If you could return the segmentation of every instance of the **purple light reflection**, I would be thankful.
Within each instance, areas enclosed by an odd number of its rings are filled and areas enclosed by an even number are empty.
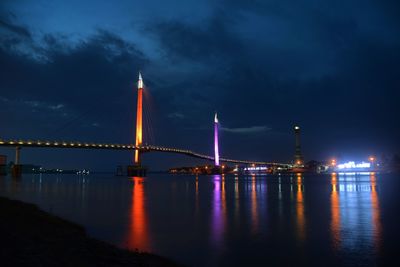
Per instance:
[[[211,236],[213,243],[216,247],[220,247],[223,239],[223,235],[225,230],[226,216],[225,179],[224,176],[222,179],[220,175],[214,175],[213,180],[214,187],[212,203],[212,213]]]

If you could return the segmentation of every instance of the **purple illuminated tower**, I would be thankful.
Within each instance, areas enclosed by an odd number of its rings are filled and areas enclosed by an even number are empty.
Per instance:
[[[217,113],[215,113],[214,124],[214,144],[215,162],[215,166],[219,166],[220,165],[219,160],[219,149],[218,138],[218,134],[219,122],[217,117]]]

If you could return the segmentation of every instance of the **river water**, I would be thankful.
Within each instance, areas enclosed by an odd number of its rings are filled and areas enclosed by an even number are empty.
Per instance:
[[[152,174],[145,178],[116,177],[111,174],[99,174],[87,176],[65,175],[25,175],[21,178],[0,177],[0,195],[36,204],[42,209],[84,226],[89,235],[124,248],[152,252],[172,259],[188,266],[370,266],[399,263],[397,244],[399,240],[400,212],[400,175],[388,174],[342,175],[308,175],[230,176],[196,176]]]

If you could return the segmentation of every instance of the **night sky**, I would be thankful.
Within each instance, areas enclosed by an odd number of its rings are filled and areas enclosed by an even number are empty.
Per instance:
[[[222,127],[220,145],[221,156],[239,159],[288,162],[293,160],[294,150],[293,125],[298,124],[302,130],[302,147],[305,160],[326,160],[334,157],[361,160],[371,155],[392,155],[400,149],[400,91],[400,4],[398,0],[266,1],[195,1],[191,0],[173,1],[42,1],[2,0],[0,4],[0,139],[71,140],[116,143],[133,143],[136,111],[136,86],[138,71],[142,72],[146,87],[145,106],[145,143],[189,149],[211,155],[213,147],[213,116],[217,110]],[[96,170],[114,170],[117,165],[130,163],[133,153],[126,152],[30,149],[22,149],[22,162],[40,164],[46,167],[85,168]],[[143,162],[154,170],[203,162],[178,155],[146,154]],[[13,149],[1,148],[0,153],[13,157]]]

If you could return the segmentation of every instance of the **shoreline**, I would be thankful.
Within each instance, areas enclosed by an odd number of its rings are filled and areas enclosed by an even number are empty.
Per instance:
[[[120,266],[182,266],[170,260],[160,256],[145,252],[139,252],[126,250],[88,236],[83,226],[71,222],[41,210],[36,205],[6,198],[0,196],[0,254],[2,266]]]

